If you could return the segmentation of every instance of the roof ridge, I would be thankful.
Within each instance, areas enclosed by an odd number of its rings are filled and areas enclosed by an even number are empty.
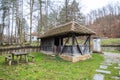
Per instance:
[[[73,21],[68,22],[63,24],[61,24],[55,27],[54,25],[54,28],[50,29],[46,32],[44,34],[50,31],[51,30],[56,29],[63,26],[67,25],[73,22]]]
[[[75,28],[75,21],[72,21],[71,30],[73,30],[74,32]]]
[[[56,28],[67,25],[73,22],[71,21],[63,24],[58,25]]]

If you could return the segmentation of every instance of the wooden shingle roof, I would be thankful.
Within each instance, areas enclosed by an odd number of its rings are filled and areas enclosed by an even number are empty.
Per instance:
[[[61,34],[61,36],[66,34],[69,33],[75,33],[81,35],[92,35],[96,33],[91,30],[81,25],[74,21],[70,21],[72,22],[69,22],[65,24],[59,26],[50,30],[39,37],[40,38],[52,37],[56,36],[60,36]]]

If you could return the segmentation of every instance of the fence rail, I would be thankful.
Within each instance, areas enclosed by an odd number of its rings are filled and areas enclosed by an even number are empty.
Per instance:
[[[114,50],[112,51],[116,50],[120,51],[120,45],[102,45],[101,48],[102,46],[102,50],[107,50],[105,51],[110,50]]]
[[[17,47],[5,48],[0,48],[0,55],[4,54],[8,54],[14,51],[17,51],[15,52],[20,51],[33,52],[40,52],[40,46],[25,46],[21,47]]]
[[[100,45],[103,47],[120,47],[120,45]]]

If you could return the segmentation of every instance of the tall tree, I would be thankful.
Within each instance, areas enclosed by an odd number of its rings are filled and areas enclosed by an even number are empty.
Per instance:
[[[10,14],[7,14],[10,8],[10,5],[11,1],[4,0],[0,0],[1,4],[0,9],[1,12],[2,10],[2,22],[0,28],[0,45],[2,42],[3,33],[5,26],[5,18],[8,17],[6,16]]]
[[[30,0],[30,45],[32,41],[31,37],[32,25],[32,18],[33,8],[34,0]]]
[[[66,11],[65,9],[65,14],[66,18],[65,16],[65,22],[69,21],[68,20],[68,0],[65,0],[65,7]]]
[[[76,2],[76,0],[73,0],[71,4],[68,4],[69,1],[66,1],[66,5],[64,6],[63,7],[60,12],[60,14],[59,19],[60,23],[66,23],[66,22],[74,20],[79,22],[82,23],[83,23],[84,18],[81,12],[80,11],[81,8],[79,7],[79,3]],[[67,7],[66,8],[66,6],[67,6]]]

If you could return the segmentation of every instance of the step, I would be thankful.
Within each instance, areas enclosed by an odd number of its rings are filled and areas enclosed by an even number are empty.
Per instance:
[[[103,69],[107,69],[109,67],[105,65],[100,65],[100,68]]]
[[[111,74],[111,72],[106,70],[96,70],[96,72],[98,72],[106,74]]]
[[[104,80],[104,75],[100,74],[95,74],[93,78],[93,80]]]

